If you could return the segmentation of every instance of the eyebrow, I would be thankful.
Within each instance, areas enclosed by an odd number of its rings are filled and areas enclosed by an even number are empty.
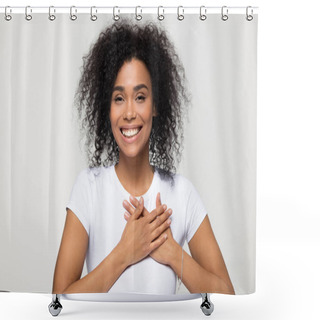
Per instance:
[[[143,88],[146,88],[148,91],[148,87],[144,84],[140,84],[136,86],[132,89],[135,91],[138,91]],[[123,92],[124,91],[124,87],[122,86],[115,86],[112,91],[112,92],[117,91]]]

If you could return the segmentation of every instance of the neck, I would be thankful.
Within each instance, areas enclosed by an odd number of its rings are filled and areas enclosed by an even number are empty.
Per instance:
[[[152,182],[154,170],[153,169],[149,162],[149,148],[144,151],[136,157],[132,158],[126,157],[120,150],[119,157],[119,162],[115,165],[115,169],[118,177],[120,181],[124,187],[128,192],[134,196],[139,196],[145,193],[149,188]]]

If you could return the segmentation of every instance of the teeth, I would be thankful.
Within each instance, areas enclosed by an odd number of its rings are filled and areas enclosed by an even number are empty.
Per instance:
[[[136,135],[140,130],[140,128],[136,128],[134,129],[127,129],[129,130],[123,129],[121,130],[123,135],[127,137],[132,137]]]

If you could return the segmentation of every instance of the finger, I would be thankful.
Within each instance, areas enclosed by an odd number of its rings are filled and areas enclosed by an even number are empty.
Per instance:
[[[152,232],[152,234],[151,234],[153,239],[156,239],[157,238],[170,227],[171,223],[171,219],[169,217],[168,219]]]
[[[169,209],[155,219],[153,221],[150,225],[151,225],[151,229],[152,231],[156,229],[164,223],[172,214],[172,209]]]
[[[125,220],[127,221],[131,218],[129,217],[132,215],[127,212],[125,212],[124,215]]]
[[[127,212],[131,214],[131,215],[135,213],[134,212],[136,208],[130,204],[127,200],[124,200],[123,202],[123,206],[127,211]]]
[[[137,207],[139,205],[139,201],[134,197],[131,194],[129,198],[131,203],[134,207]],[[144,216],[150,213],[148,211],[145,207],[142,213],[142,216]]]
[[[160,192],[157,193],[156,202],[156,207],[160,206],[161,205]]]
[[[135,208],[138,207],[139,203],[139,200],[134,197],[133,197],[131,194],[129,198],[131,203]]]
[[[168,237],[167,234],[164,234],[162,235],[155,240],[150,244],[150,248],[151,252],[158,248],[159,247],[166,241]]]
[[[143,211],[144,205],[144,201],[143,197],[141,197],[139,203],[139,204],[136,208],[134,212],[131,216],[130,219],[138,220],[137,219],[139,218]]]
[[[151,213],[148,218],[148,222],[150,223],[160,215],[167,209],[167,207],[164,203],[164,205],[162,205],[154,209]]]

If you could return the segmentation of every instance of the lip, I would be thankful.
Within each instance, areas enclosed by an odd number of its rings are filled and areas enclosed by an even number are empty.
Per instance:
[[[142,130],[143,126],[124,126],[120,127],[120,133],[122,138],[125,142],[130,144],[135,142],[139,137]],[[137,128],[141,128],[137,135],[134,136],[129,138],[124,136],[121,131],[121,129],[134,129]]]
[[[142,129],[142,125],[123,125],[125,126],[121,126],[120,129],[131,129],[140,128],[141,127]]]

